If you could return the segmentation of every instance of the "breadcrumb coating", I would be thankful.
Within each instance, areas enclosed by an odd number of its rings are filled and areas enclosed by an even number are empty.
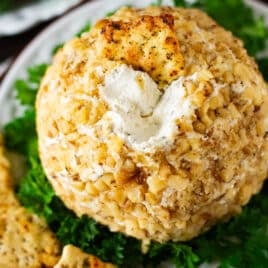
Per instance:
[[[200,10],[164,7],[149,7],[144,9],[122,8],[111,17],[98,22],[89,33],[70,41],[58,53],[43,79],[36,103],[40,156],[46,173],[56,192],[69,208],[79,215],[86,214],[115,231],[147,241],[188,240],[208,229],[219,220],[225,220],[240,212],[242,206],[248,202],[251,196],[259,191],[267,175],[268,145],[267,139],[268,123],[268,108],[267,87],[253,59],[248,56],[241,41],[219,26],[210,18]],[[122,64],[126,64],[134,69],[148,73],[154,79],[162,93],[171,82],[182,77],[195,76],[195,80],[185,79],[183,84],[186,94],[190,96],[194,111],[190,118],[180,117],[176,122],[177,126],[176,135],[172,146],[159,148],[152,152],[134,150],[132,146],[115,133],[112,122],[107,117],[110,107],[100,94],[99,88],[104,84],[105,77],[113,70]]]

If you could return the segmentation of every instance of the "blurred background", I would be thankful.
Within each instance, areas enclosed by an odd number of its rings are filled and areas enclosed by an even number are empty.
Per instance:
[[[0,0],[0,81],[2,80],[9,67],[23,49],[36,35],[50,24],[79,6],[80,6],[92,0]]]
[[[22,50],[39,32],[61,16],[63,16],[75,8],[91,1],[92,0],[0,0],[0,83],[8,69]],[[268,5],[268,0],[258,0]]]

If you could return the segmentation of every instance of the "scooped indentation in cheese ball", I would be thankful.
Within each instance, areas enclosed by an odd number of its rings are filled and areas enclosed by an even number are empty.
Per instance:
[[[177,241],[188,240],[207,230],[213,225],[240,212],[242,206],[248,202],[251,196],[259,191],[268,172],[268,101],[267,86],[254,61],[246,52],[241,41],[219,26],[200,10],[164,7],[149,7],[144,9],[122,8],[112,16],[97,22],[90,32],[70,41],[57,53],[42,82],[37,98],[37,127],[40,157],[46,174],[57,194],[78,216],[86,214],[115,231],[147,241],[152,240],[161,242],[170,240]]]
[[[183,83],[189,81],[194,83],[198,81],[198,74],[196,73],[188,77],[181,76],[161,91],[158,86],[148,74],[141,71],[136,71],[125,65],[120,65],[105,76],[104,85],[100,87],[100,92],[101,96],[106,102],[111,110],[106,113],[113,122],[113,128],[115,133],[131,147],[136,150],[147,152],[152,152],[158,149],[166,150],[173,144],[177,134],[179,133],[177,122],[179,119],[190,120],[195,116],[195,104],[190,93],[187,97],[187,91]]]

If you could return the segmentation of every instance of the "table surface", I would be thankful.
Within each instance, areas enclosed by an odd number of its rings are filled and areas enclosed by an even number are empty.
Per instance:
[[[78,6],[85,4],[86,2],[90,2],[92,0],[83,0],[79,4],[72,8],[68,11],[57,17],[42,23],[32,28],[25,32],[12,36],[4,37],[0,38],[0,64],[2,64],[2,71],[0,65],[0,83],[3,78],[5,74],[8,69],[12,64],[18,55],[29,42],[41,31],[46,27],[48,26],[57,19],[62,16],[69,12]],[[268,4],[268,0],[261,0],[261,2]]]

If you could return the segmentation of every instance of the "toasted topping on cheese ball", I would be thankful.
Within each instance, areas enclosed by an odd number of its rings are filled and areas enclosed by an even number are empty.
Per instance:
[[[210,228],[215,223],[237,214],[253,195],[259,191],[267,175],[268,165],[268,100],[267,87],[253,59],[248,56],[241,41],[219,26],[203,12],[197,10],[165,7],[149,7],[144,9],[122,8],[111,17],[98,21],[91,31],[70,41],[58,53],[43,79],[36,103],[40,155],[44,169],[57,194],[78,216],[86,214],[115,231],[146,241],[188,240]]]

